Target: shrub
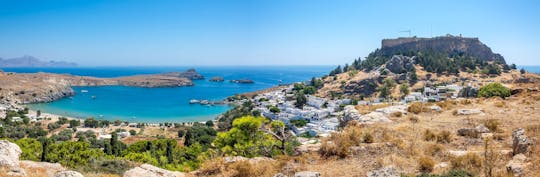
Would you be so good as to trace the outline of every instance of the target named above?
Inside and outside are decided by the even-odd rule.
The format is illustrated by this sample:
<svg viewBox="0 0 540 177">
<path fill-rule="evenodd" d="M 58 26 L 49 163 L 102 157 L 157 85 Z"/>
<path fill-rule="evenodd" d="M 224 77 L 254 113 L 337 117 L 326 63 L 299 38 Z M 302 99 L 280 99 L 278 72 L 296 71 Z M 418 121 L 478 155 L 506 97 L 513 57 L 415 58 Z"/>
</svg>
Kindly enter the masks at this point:
<svg viewBox="0 0 540 177">
<path fill-rule="evenodd" d="M 499 97 L 503 98 L 508 97 L 512 94 L 511 93 L 510 89 L 507 88 L 502 85 L 503 84 L 497 83 L 490 83 L 480 88 L 479 91 L 478 96 L 481 97 L 487 97 L 485 98 L 494 97 Z"/>
<path fill-rule="evenodd" d="M 430 144 L 432 145 L 428 145 L 425 149 L 425 153 L 428 155 L 435 156 L 440 155 L 442 154 L 444 150 L 444 146 L 443 146 L 439 144 Z"/>
<path fill-rule="evenodd" d="M 454 169 L 463 169 L 469 171 L 478 171 L 481 169 L 482 165 L 482 158 L 478 155 L 474 153 L 469 153 L 465 155 L 452 158 L 450 161 L 453 170 Z"/>
<path fill-rule="evenodd" d="M 133 136 L 137 134 L 136 130 L 129 130 L 130 135 Z"/>
<path fill-rule="evenodd" d="M 499 129 L 500 122 L 496 119 L 489 119 L 485 121 L 484 124 L 489 130 L 493 132 L 497 132 Z"/>
<path fill-rule="evenodd" d="M 374 141 L 374 137 L 369 133 L 364 133 L 363 138 L 363 143 L 373 143 Z"/>
<path fill-rule="evenodd" d="M 440 132 L 437 136 L 437 142 L 442 143 L 450 143 L 452 139 L 451 134 L 451 132 L 446 130 L 444 130 Z"/>
<path fill-rule="evenodd" d="M 332 133 L 330 137 L 323 139 L 321 147 L 319 153 L 324 157 L 339 156 L 337 157 L 343 158 L 349 156 L 349 147 L 360 145 L 364 141 L 361 130 L 356 126 L 347 126 L 342 132 Z"/>
<path fill-rule="evenodd" d="M 424 156 L 425 157 L 421 157 L 418 162 L 418 170 L 422 172 L 428 173 L 432 171 L 433 171 L 434 165 L 435 165 L 435 161 L 432 159 L 428 157 Z"/>
<path fill-rule="evenodd" d="M 403 113 L 401 112 L 394 112 L 390 115 L 393 117 L 402 117 Z"/>
<path fill-rule="evenodd" d="M 407 111 L 415 114 L 418 114 L 422 112 L 426 109 L 423 103 L 419 102 L 415 102 L 411 104 L 410 105 L 407 109 Z"/>
<path fill-rule="evenodd" d="M 435 133 L 428 129 L 424 132 L 424 140 L 427 141 L 432 141 L 437 140 L 437 137 Z"/>
</svg>

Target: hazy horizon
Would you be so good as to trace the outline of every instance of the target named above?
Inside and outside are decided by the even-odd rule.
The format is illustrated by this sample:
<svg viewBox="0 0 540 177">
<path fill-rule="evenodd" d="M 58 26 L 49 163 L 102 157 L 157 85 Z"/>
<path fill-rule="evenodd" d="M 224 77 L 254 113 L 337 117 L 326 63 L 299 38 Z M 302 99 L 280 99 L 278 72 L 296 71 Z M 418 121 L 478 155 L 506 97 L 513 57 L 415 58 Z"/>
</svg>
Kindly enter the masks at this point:
<svg viewBox="0 0 540 177">
<path fill-rule="evenodd" d="M 402 31 L 411 30 L 411 36 L 425 37 L 442 36 L 447 34 L 477 37 L 495 52 L 504 56 L 507 62 L 523 66 L 536 66 L 540 64 L 535 52 L 540 50 L 540 25 L 536 18 L 540 16 L 540 3 L 533 1 L 459 1 L 443 2 L 421 1 L 309 1 L 305 0 L 291 1 L 264 1 L 246 0 L 224 1 L 211 0 L 201 1 L 68 1 L 0 1 L 0 37 L 0 58 L 11 58 L 28 55 L 47 60 L 74 62 L 84 67 L 153 66 L 300 66 L 307 65 L 318 66 L 343 65 L 359 57 L 363 58 L 380 46 L 381 39 L 388 38 L 406 37 L 410 34 Z"/>
</svg>

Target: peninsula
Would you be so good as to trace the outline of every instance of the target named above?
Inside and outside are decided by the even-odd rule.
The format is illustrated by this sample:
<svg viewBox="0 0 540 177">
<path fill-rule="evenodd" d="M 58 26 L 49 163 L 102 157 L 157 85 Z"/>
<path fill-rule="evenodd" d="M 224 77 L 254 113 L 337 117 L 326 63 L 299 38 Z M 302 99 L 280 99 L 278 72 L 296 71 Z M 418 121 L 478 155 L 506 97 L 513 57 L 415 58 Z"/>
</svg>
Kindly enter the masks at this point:
<svg viewBox="0 0 540 177">
<path fill-rule="evenodd" d="M 71 86 L 115 86 L 113 85 L 140 87 L 147 87 L 151 88 L 158 87 L 171 87 L 194 86 L 192 80 L 203 79 L 205 78 L 193 69 L 182 72 L 174 72 L 155 74 L 148 74 L 109 78 L 104 78 L 84 76 L 79 76 L 67 74 L 39 73 L 22 73 L 0 72 L 0 94 L 2 97 L 1 101 L 6 102 L 11 102 L 19 104 L 48 102 L 76 94 Z"/>
</svg>

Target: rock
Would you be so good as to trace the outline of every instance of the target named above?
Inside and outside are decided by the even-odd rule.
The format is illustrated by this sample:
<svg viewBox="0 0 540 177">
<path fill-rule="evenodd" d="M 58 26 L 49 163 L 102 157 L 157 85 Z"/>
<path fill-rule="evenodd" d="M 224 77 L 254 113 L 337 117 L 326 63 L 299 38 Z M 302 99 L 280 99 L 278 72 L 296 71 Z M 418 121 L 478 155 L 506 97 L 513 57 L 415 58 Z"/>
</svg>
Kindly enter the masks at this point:
<svg viewBox="0 0 540 177">
<path fill-rule="evenodd" d="M 170 171 L 163 169 L 147 164 L 142 165 L 129 170 L 124 173 L 123 177 L 183 177 L 186 175 L 183 173 Z"/>
<path fill-rule="evenodd" d="M 65 171 L 66 169 L 58 163 L 41 162 L 37 162 L 25 160 L 21 160 L 20 163 L 21 168 L 22 168 L 29 172 L 36 171 L 40 171 L 48 176 L 53 176 L 59 172 Z"/>
<path fill-rule="evenodd" d="M 386 69 L 387 69 L 393 73 L 398 74 L 400 74 L 408 71 L 412 69 L 414 62 L 412 58 L 410 57 L 405 56 L 401 55 L 394 55 L 386 64 Z"/>
<path fill-rule="evenodd" d="M 474 138 L 478 138 L 479 133 L 476 129 L 470 128 L 461 128 L 463 129 L 458 129 L 457 134 L 460 136 L 464 136 Z"/>
<path fill-rule="evenodd" d="M 367 95 L 365 96 L 371 95 L 377 91 L 377 85 L 378 81 L 375 79 L 373 79 L 369 78 L 371 79 L 354 80 L 350 81 L 345 85 L 342 92 L 348 95 Z"/>
<path fill-rule="evenodd" d="M 343 122 L 348 122 L 352 120 L 356 120 L 360 119 L 361 115 L 358 111 L 359 110 L 356 110 L 355 106 L 351 105 L 348 105 L 344 107 L 343 116 L 341 120 Z"/>
<path fill-rule="evenodd" d="M 391 166 L 387 166 L 380 169 L 374 170 L 367 173 L 367 177 L 400 177 L 400 172 L 399 174 L 398 170 Z"/>
<path fill-rule="evenodd" d="M 529 147 L 534 143 L 525 135 L 525 131 L 523 128 L 519 128 L 519 129 L 513 131 L 512 135 L 513 145 L 512 147 L 514 156 L 515 155 L 520 154 L 520 153 L 525 154 L 529 152 Z"/>
<path fill-rule="evenodd" d="M 457 115 L 472 115 L 477 114 L 484 115 L 484 112 L 480 109 L 458 109 L 457 111 Z"/>
<path fill-rule="evenodd" d="M 229 156 L 224 158 L 225 163 L 233 163 L 235 162 L 248 160 L 248 158 L 241 156 Z"/>
<path fill-rule="evenodd" d="M 62 171 L 57 173 L 53 176 L 56 177 L 84 177 L 81 173 L 74 171 Z"/>
<path fill-rule="evenodd" d="M 321 174 L 318 172 L 306 171 L 302 171 L 300 172 L 296 172 L 294 176 L 295 177 L 321 177 Z"/>
<path fill-rule="evenodd" d="M 285 175 L 281 173 L 278 173 L 273 176 L 275 177 L 287 177 Z"/>
<path fill-rule="evenodd" d="M 430 108 L 431 110 L 439 112 L 442 111 L 442 108 L 436 105 L 432 105 L 434 106 L 430 106 Z"/>
<path fill-rule="evenodd" d="M 489 133 L 490 131 L 490 129 L 489 129 L 485 126 L 482 124 L 481 124 L 476 127 L 475 128 L 478 133 Z"/>
<path fill-rule="evenodd" d="M 371 113 L 361 116 L 358 120 L 360 123 L 369 124 L 383 122 L 392 122 L 391 120 L 382 113 L 378 112 L 371 112 Z"/>
<path fill-rule="evenodd" d="M 396 112 L 400 112 L 404 114 L 408 113 L 407 112 L 407 105 L 397 105 L 395 106 L 391 106 L 383 108 L 376 109 L 376 110 L 374 111 L 383 113 L 388 116 Z"/>
<path fill-rule="evenodd" d="M 6 140 L 0 140 L 0 167 L 6 167 L 10 168 L 13 167 L 18 168 L 19 166 L 19 157 L 22 152 L 18 145 L 17 145 Z"/>
<path fill-rule="evenodd" d="M 7 175 L 10 176 L 21 176 L 25 177 L 27 175 L 26 174 L 23 168 L 22 170 L 19 165 L 19 157 L 22 152 L 18 145 L 17 145 L 6 140 L 0 140 L 0 169 L 3 169 L 7 171 Z"/>
<path fill-rule="evenodd" d="M 523 176 L 523 175 L 526 170 L 526 169 L 530 164 L 527 160 L 526 156 L 522 154 L 517 154 L 519 155 L 515 155 L 507 164 L 506 167 L 507 171 L 512 173 L 516 177 Z"/>
<path fill-rule="evenodd" d="M 320 141 L 319 143 L 311 144 L 303 144 L 297 147 L 296 146 L 296 151 L 302 153 L 314 152 L 318 152 L 320 149 L 321 145 Z"/>
<path fill-rule="evenodd" d="M 224 80 L 224 78 L 222 77 L 211 77 L 213 78 L 209 79 L 209 81 L 214 82 L 223 82 Z"/>
</svg>

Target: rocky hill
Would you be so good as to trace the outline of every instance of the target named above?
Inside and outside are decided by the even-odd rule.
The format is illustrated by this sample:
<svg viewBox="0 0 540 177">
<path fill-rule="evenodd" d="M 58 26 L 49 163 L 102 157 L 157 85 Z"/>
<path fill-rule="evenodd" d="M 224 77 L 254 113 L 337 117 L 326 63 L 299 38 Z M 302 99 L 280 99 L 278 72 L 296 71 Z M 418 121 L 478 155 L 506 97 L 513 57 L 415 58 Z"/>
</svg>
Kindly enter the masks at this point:
<svg viewBox="0 0 540 177">
<path fill-rule="evenodd" d="M 77 65 L 76 63 L 60 61 L 44 61 L 32 56 L 24 56 L 20 57 L 7 59 L 4 59 L 0 58 L 0 67 L 76 67 Z"/>
<path fill-rule="evenodd" d="M 30 74 L 24 73 L 8 73 L 0 72 L 0 101 L 6 103 L 25 103 L 48 102 L 52 101 L 75 94 L 71 86 L 97 86 L 116 85 L 142 87 L 173 87 L 190 86 L 194 85 L 192 79 L 205 78 L 192 69 L 184 72 L 139 75 L 110 78 L 103 78 L 84 76 L 78 76 L 66 74 L 40 73 L 34 73 Z"/>
<path fill-rule="evenodd" d="M 450 55 L 455 54 L 459 54 L 473 57 L 485 61 L 492 61 L 505 64 L 505 60 L 500 54 L 494 53 L 492 51 L 488 46 L 484 44 L 477 38 L 470 38 L 448 35 L 434 38 L 420 38 L 414 37 L 410 38 L 384 39 L 382 41 L 381 49 L 377 51 L 377 55 L 390 56 L 402 53 L 403 52 L 422 52 L 435 51 L 445 53 Z"/>
</svg>

